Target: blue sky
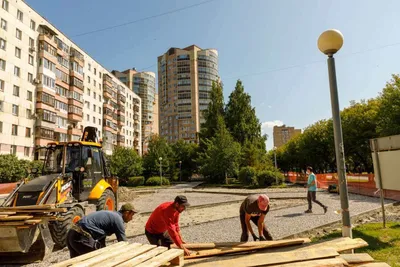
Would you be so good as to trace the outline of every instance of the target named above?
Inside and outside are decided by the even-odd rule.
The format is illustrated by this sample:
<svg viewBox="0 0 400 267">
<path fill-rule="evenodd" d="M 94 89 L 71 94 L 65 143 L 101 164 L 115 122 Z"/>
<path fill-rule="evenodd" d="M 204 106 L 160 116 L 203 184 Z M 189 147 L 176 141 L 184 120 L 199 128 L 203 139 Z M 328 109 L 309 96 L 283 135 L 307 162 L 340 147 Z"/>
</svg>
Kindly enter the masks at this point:
<svg viewBox="0 0 400 267">
<path fill-rule="evenodd" d="M 156 58 L 172 47 L 184 47 L 195 44 L 203 48 L 216 48 L 219 52 L 219 70 L 224 86 L 224 94 L 226 102 L 238 79 L 242 80 L 246 90 L 252 97 L 252 103 L 263 126 L 263 131 L 270 136 L 266 148 L 272 149 L 272 125 L 281 123 L 303 129 L 318 120 L 331 117 L 331 111 L 326 58 L 319 51 L 316 44 L 319 34 L 330 28 L 340 29 L 345 38 L 343 47 L 336 56 L 337 74 L 341 109 L 347 106 L 351 100 L 367 99 L 377 96 L 393 73 L 398 73 L 400 66 L 400 36 L 399 32 L 400 18 L 400 0 L 377 1 L 373 0 L 233 0 L 216 0 L 178 12 L 101 32 L 79 36 L 83 33 L 148 17 L 199 3 L 206 0 L 84 0 L 57 1 L 51 0 L 25 0 L 29 4 L 104 66 L 110 70 L 116 69 L 121 70 L 134 67 L 156 72 Z"/>
</svg>

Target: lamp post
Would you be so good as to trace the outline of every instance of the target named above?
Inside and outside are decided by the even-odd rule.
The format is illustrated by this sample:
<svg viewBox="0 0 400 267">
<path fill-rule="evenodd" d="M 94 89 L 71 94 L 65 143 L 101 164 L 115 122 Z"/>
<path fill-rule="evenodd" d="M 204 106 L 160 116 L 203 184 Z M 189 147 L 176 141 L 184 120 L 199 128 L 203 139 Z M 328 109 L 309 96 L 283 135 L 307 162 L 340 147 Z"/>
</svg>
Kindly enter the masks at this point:
<svg viewBox="0 0 400 267">
<path fill-rule="evenodd" d="M 335 65 L 334 54 L 339 51 L 343 44 L 343 36 L 341 32 L 337 30 L 332 29 L 324 32 L 318 37 L 318 47 L 321 52 L 328 56 L 327 63 L 328 67 L 331 102 L 333 120 L 335 147 L 336 160 L 339 183 L 341 205 L 342 223 L 343 223 L 342 230 L 342 235 L 345 237 L 352 237 L 352 233 L 349 209 L 348 193 L 345 169 L 345 161 L 342 130 L 339 105 L 339 104 Z"/>
<path fill-rule="evenodd" d="M 160 165 L 160 184 L 162 187 L 162 157 L 159 157 Z"/>
<path fill-rule="evenodd" d="M 182 179 L 181 180 L 182 176 L 181 168 L 182 164 L 182 161 L 179 161 L 180 169 L 180 183 Z"/>
<path fill-rule="evenodd" d="M 277 147 L 275 146 L 273 147 L 274 155 L 274 161 L 275 169 L 277 169 L 277 164 L 276 153 Z M 276 185 L 278 185 L 278 178 L 276 175 Z"/>
</svg>

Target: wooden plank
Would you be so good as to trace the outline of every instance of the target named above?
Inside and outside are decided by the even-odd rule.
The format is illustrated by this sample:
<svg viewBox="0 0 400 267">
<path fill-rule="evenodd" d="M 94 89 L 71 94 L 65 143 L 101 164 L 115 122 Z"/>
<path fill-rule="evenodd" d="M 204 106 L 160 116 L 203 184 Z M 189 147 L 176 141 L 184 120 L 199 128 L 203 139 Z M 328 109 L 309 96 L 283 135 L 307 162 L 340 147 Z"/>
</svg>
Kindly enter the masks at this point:
<svg viewBox="0 0 400 267">
<path fill-rule="evenodd" d="M 253 254 L 241 256 L 237 256 L 230 259 L 213 262 L 205 262 L 194 265 L 197 267 L 213 266 L 214 267 L 222 267 L 235 266 L 235 267 L 273 265 L 303 261 L 310 260 L 318 259 L 331 258 L 339 255 L 334 248 L 328 248 L 308 249 L 310 250 L 297 251 L 279 252 L 271 253 Z"/>
<path fill-rule="evenodd" d="M 25 220 L 24 223 L 29 224 L 37 224 L 43 221 L 40 219 L 32 219 L 30 220 Z"/>
<path fill-rule="evenodd" d="M 146 244 L 141 246 L 140 246 L 131 251 L 127 251 L 126 253 L 112 257 L 101 263 L 101 267 L 112 267 L 131 259 L 137 256 L 155 248 L 157 247 L 154 245 L 150 245 Z"/>
<path fill-rule="evenodd" d="M 0 218 L 5 218 L 9 216 L 10 215 L 0 215 Z"/>
<path fill-rule="evenodd" d="M 34 205 L 26 206 L 8 207 L 0 207 L 0 211 L 12 211 L 25 210 L 23 209 L 30 210 L 48 210 L 56 207 L 55 206 L 54 204 L 47 204 L 45 205 Z"/>
<path fill-rule="evenodd" d="M 122 254 L 131 250 L 139 246 L 141 246 L 141 244 L 137 243 L 132 243 L 134 244 L 125 245 L 121 247 L 115 248 L 109 248 L 109 250 L 108 251 L 94 257 L 90 259 L 88 259 L 80 263 L 76 263 L 71 266 L 75 267 L 83 267 L 96 266 L 100 266 L 102 262 L 106 260 L 111 257 L 118 256 L 116 255 Z"/>
<path fill-rule="evenodd" d="M 348 237 L 341 237 L 343 238 L 338 238 L 330 240 L 317 243 L 314 243 L 308 244 L 299 248 L 298 250 L 316 249 L 319 248 L 330 247 L 335 248 L 338 252 L 365 247 L 367 247 L 368 243 L 364 241 L 364 240 L 360 238 L 356 238 L 352 239 Z"/>
<path fill-rule="evenodd" d="M 67 212 L 67 209 L 65 208 L 54 208 L 50 209 L 43 210 L 39 209 L 18 209 L 18 210 L 13 212 L 13 214 L 18 213 L 39 213 L 39 215 L 42 214 L 47 214 L 53 212 Z M 2 213 L 4 212 L 0 212 L 0 214 Z"/>
<path fill-rule="evenodd" d="M 124 263 L 115 266 L 122 267 L 128 267 L 135 266 L 143 262 L 156 256 L 161 253 L 162 253 L 169 249 L 166 247 L 159 246 L 149 251 L 134 258 L 124 262 Z"/>
<path fill-rule="evenodd" d="M 33 218 L 33 216 L 21 216 L 15 215 L 17 216 L 9 216 L 5 218 L 0 218 L 0 220 L 1 222 L 6 221 L 16 221 L 25 220 Z"/>
<path fill-rule="evenodd" d="M 106 252 L 111 249 L 117 249 L 128 244 L 128 242 L 124 241 L 123 242 L 119 242 L 103 248 L 85 254 L 59 263 L 52 265 L 52 267 L 67 267 L 72 265 L 78 262 L 84 261 L 88 259 L 92 258 L 98 255 L 100 255 Z"/>
<path fill-rule="evenodd" d="M 298 238 L 296 239 L 289 239 L 273 241 L 243 242 L 232 242 L 210 243 L 192 243 L 184 244 L 185 248 L 190 249 L 210 249 L 224 247 L 255 247 L 259 246 L 277 244 L 277 247 L 282 246 L 295 244 L 310 243 L 310 239 L 306 238 Z M 178 248 L 174 243 L 171 247 L 172 248 Z"/>
<path fill-rule="evenodd" d="M 374 259 L 367 253 L 358 253 L 354 254 L 341 254 L 339 257 L 343 259 L 350 264 L 366 263 L 373 262 L 374 262 Z"/>
<path fill-rule="evenodd" d="M 0 222 L 0 226 L 17 226 L 24 225 L 24 221 L 2 221 L 4 222 Z"/>
<path fill-rule="evenodd" d="M 361 265 L 356 266 L 358 267 L 390 267 L 390 265 L 386 263 L 382 262 L 375 262 L 373 263 L 369 263 Z"/>
<path fill-rule="evenodd" d="M 183 257 L 184 251 L 180 249 L 171 249 L 157 256 L 138 265 L 136 266 L 139 267 L 157 267 L 165 264 L 171 261 L 171 260 L 178 259 L 174 263 L 175 266 L 183 266 L 184 261 Z"/>
<path fill-rule="evenodd" d="M 209 250 L 203 250 L 197 251 L 197 253 L 196 254 L 192 254 L 189 256 L 185 256 L 185 259 L 192 259 L 212 256 L 229 254 L 243 252 L 272 248 L 294 245 L 302 244 L 304 241 L 303 239 L 295 239 L 291 240 L 268 241 L 258 242 L 254 242 L 259 244 L 256 245 L 258 246 L 252 247 L 241 247 L 240 245 L 236 247 L 217 248 Z M 242 243 L 241 245 L 246 245 Z"/>
<path fill-rule="evenodd" d="M 294 262 L 286 264 L 272 265 L 270 266 L 277 267 L 344 267 L 345 265 L 341 258 L 333 258 L 331 259 L 314 260 L 310 261 Z"/>
<path fill-rule="evenodd" d="M 16 214 L 16 212 L 0 212 L 0 215 L 12 215 Z"/>
</svg>

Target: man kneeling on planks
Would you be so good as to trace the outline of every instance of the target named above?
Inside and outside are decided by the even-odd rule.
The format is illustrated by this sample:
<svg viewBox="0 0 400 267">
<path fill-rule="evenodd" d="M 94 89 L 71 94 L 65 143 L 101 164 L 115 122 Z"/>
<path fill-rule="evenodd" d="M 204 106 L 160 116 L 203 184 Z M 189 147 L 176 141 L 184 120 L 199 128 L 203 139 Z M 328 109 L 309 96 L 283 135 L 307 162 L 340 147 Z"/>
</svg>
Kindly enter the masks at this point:
<svg viewBox="0 0 400 267">
<path fill-rule="evenodd" d="M 273 239 L 264 223 L 265 216 L 269 211 L 269 198 L 266 194 L 256 195 L 249 195 L 243 202 L 240 207 L 240 217 L 242 232 L 241 238 L 241 242 L 248 242 L 249 232 L 250 232 L 255 242 L 258 238 L 260 241 L 271 240 Z M 250 220 L 256 225 L 258 226 L 259 237 L 256 236 L 250 224 Z"/>
<path fill-rule="evenodd" d="M 116 235 L 118 242 L 127 240 L 125 233 L 124 221 L 126 223 L 132 220 L 133 215 L 138 212 L 131 203 L 125 203 L 118 212 L 104 210 L 95 212 L 85 216 L 72 226 L 68 234 L 67 241 L 67 245 L 70 252 L 70 257 L 73 258 L 87 253 L 101 248 L 106 246 L 105 241 L 107 236 L 114 234 Z"/>
<path fill-rule="evenodd" d="M 190 204 L 185 196 L 177 196 L 173 202 L 166 202 L 161 204 L 153 211 L 146 224 L 145 229 L 145 233 L 148 240 L 150 244 L 160 246 L 164 246 L 170 248 L 171 244 L 174 243 L 180 248 L 183 249 L 186 256 L 190 256 L 190 251 L 183 246 L 184 242 L 180 233 L 179 220 L 180 213 L 182 213 Z"/>
</svg>

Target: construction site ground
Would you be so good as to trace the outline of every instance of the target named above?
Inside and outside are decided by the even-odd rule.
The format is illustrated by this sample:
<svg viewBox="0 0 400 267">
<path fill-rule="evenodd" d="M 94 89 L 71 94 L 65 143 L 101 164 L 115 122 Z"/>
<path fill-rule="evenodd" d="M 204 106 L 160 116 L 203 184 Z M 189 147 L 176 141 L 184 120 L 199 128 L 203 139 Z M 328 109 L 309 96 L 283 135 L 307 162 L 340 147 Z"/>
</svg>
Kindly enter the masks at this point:
<svg viewBox="0 0 400 267">
<path fill-rule="evenodd" d="M 303 213 L 307 208 L 306 192 L 304 188 L 262 189 L 253 190 L 235 189 L 221 189 L 199 188 L 193 189 L 199 183 L 189 183 L 176 185 L 166 189 L 150 190 L 148 194 L 142 192 L 138 194 L 133 190 L 120 189 L 125 192 L 120 205 L 127 201 L 132 202 L 141 213 L 135 216 L 132 222 L 127 224 L 126 233 L 130 242 L 148 243 L 144 233 L 144 226 L 152 210 L 159 204 L 165 201 L 172 201 L 177 194 L 185 194 L 192 206 L 186 211 L 182 213 L 180 221 L 182 234 L 187 243 L 212 242 L 236 242 L 240 240 L 241 232 L 239 218 L 239 207 L 246 194 L 257 193 L 267 193 L 271 199 L 271 210 L 266 217 L 266 223 L 274 239 L 297 236 L 310 237 L 317 234 L 314 230 L 325 232 L 324 228 L 337 227 L 334 222 L 340 222 L 341 214 L 334 211 L 340 210 L 340 200 L 338 195 L 325 192 L 318 192 L 317 197 L 322 203 L 328 206 L 328 212 L 324 214 L 322 208 L 314 204 L 312 214 Z M 349 194 L 350 213 L 354 223 L 361 223 L 365 220 L 370 221 L 379 220 L 379 209 L 381 205 L 379 199 L 360 195 Z M 43 262 L 30 264 L 24 266 L 48 266 L 54 263 L 60 262 L 69 258 L 69 251 L 65 248 L 54 252 Z M 392 206 L 393 201 L 385 200 L 386 204 L 391 205 L 387 211 L 389 218 L 399 218 L 399 206 Z M 109 244 L 115 241 L 115 236 L 108 238 Z M 93 212 L 93 206 L 86 211 Z"/>
</svg>

